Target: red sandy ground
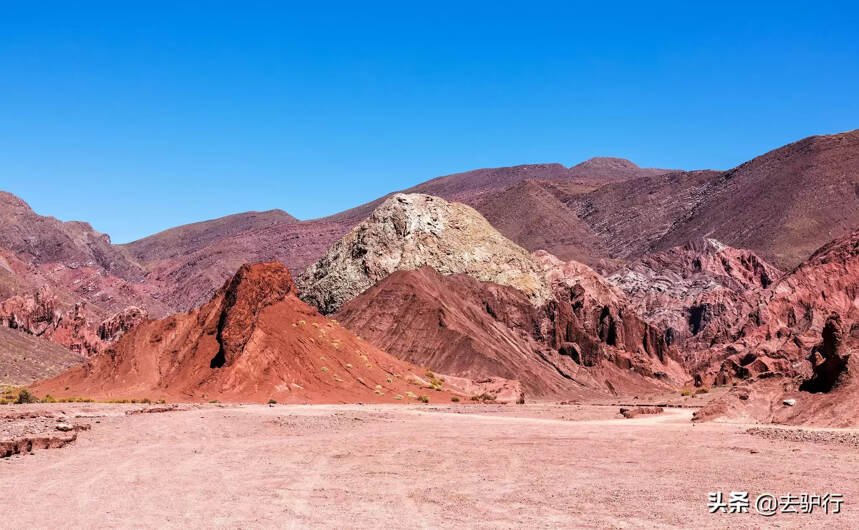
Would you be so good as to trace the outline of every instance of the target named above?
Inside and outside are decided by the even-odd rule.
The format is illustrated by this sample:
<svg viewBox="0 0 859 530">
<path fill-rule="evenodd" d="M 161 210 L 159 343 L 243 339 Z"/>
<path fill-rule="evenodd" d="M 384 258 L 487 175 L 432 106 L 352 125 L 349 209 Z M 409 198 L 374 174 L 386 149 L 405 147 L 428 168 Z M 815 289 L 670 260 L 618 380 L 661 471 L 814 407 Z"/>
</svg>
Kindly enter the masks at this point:
<svg viewBox="0 0 859 530">
<path fill-rule="evenodd" d="M 83 413 L 100 417 L 69 446 L 0 460 L 0 475 L 5 485 L 0 504 L 3 527 L 243 527 L 303 527 L 362 528 L 394 527 L 741 528 L 856 528 L 859 524 L 859 455 L 852 445 L 771 439 L 746 433 L 747 425 L 689 423 L 691 409 L 667 409 L 660 415 L 621 420 L 616 406 L 572 405 L 428 405 L 196 406 L 170 413 L 124 415 L 124 405 L 58 405 L 8 406 L 9 411 L 62 409 L 68 416 Z M 841 515 L 779 515 L 768 519 L 755 514 L 708 514 L 707 492 L 732 490 L 775 493 L 843 493 L 845 502 Z"/>
</svg>

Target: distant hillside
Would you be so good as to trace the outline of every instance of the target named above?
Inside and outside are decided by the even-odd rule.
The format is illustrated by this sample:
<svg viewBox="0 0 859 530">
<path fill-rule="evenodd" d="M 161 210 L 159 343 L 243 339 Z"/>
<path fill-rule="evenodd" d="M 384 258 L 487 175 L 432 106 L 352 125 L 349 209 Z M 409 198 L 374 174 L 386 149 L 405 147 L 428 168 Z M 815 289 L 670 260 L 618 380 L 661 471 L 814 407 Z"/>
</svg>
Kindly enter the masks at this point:
<svg viewBox="0 0 859 530">
<path fill-rule="evenodd" d="M 124 251 L 151 272 L 151 280 L 166 285 L 161 298 L 176 310 L 185 310 L 205 302 L 220 284 L 228 278 L 244 263 L 276 260 L 299 272 L 323 255 L 333 243 L 361 221 L 394 192 L 371 202 L 322 219 L 297 221 L 283 211 L 249 212 L 174 228 L 122 246 Z M 658 174 L 668 170 L 641 168 L 626 160 L 600 157 L 569 168 L 559 164 L 539 164 L 483 169 L 439 177 L 404 190 L 409 193 L 424 193 L 471 205 L 483 212 L 479 205 L 510 187 L 537 179 L 575 187 L 583 191 L 595 190 L 602 184 L 640 176 Z M 532 214 L 540 216 L 543 209 L 538 207 L 517 218 L 506 215 L 508 211 L 502 204 L 497 214 L 488 216 L 490 220 L 502 224 L 506 218 L 537 234 L 543 233 L 527 216 Z M 578 240 L 576 234 L 556 235 L 564 230 L 562 225 L 542 238 L 523 237 L 526 248 L 544 248 L 557 238 Z M 594 255 L 601 256 L 602 252 L 594 249 Z M 509 232 L 502 228 L 501 232 L 510 237 Z"/>
<path fill-rule="evenodd" d="M 783 268 L 795 267 L 824 243 L 846 235 L 859 226 L 859 130 L 839 134 L 810 137 L 767 153 L 722 174 L 687 214 L 679 218 L 671 229 L 655 246 L 661 249 L 681 244 L 700 236 L 713 237 L 733 247 L 751 249 L 769 261 Z"/>
<path fill-rule="evenodd" d="M 477 170 L 435 178 L 404 191 L 434 195 L 471 205 L 507 238 L 530 251 L 545 249 L 564 259 L 576 259 L 606 273 L 616 269 L 623 261 L 635 259 L 651 251 L 664 250 L 709 236 L 733 247 L 749 249 L 780 268 L 789 269 L 808 257 L 815 248 L 859 225 L 859 130 L 833 135 L 811 137 L 773 151 L 728 171 L 675 171 L 641 168 L 624 159 L 595 158 L 569 168 L 559 164 L 537 164 Z M 82 262 L 131 283 L 132 291 L 151 293 L 171 311 L 184 310 L 202 303 L 244 263 L 278 259 L 297 273 L 324 254 L 332 244 L 359 223 L 388 196 L 323 219 L 299 221 L 283 211 L 249 212 L 171 229 L 126 245 L 111 246 L 108 238 L 83 223 L 65 223 L 35 215 L 21 200 L 5 193 L 0 199 L 0 245 L 33 265 L 57 262 L 78 267 Z M 99 280 L 87 291 L 90 298 L 104 286 Z M 107 296 L 124 299 L 121 290 Z"/>
<path fill-rule="evenodd" d="M 297 222 L 296 218 L 281 210 L 277 209 L 261 212 L 246 212 L 172 228 L 137 241 L 131 244 L 121 245 L 136 259 L 143 262 L 151 262 L 166 258 L 170 258 L 196 251 L 212 243 L 234 236 L 243 232 L 263 230 L 277 225 Z"/>
</svg>

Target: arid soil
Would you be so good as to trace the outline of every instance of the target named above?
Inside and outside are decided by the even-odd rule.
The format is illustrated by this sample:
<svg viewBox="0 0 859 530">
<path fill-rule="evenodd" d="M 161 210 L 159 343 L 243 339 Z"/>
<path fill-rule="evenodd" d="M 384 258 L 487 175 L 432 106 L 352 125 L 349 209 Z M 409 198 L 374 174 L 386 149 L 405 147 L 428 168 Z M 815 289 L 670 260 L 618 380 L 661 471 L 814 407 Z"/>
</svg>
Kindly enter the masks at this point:
<svg viewBox="0 0 859 530">
<path fill-rule="evenodd" d="M 559 528 L 849 528 L 858 526 L 859 456 L 850 444 L 748 433 L 748 424 L 690 424 L 691 409 L 668 408 L 661 414 L 622 419 L 617 406 L 571 405 L 341 405 L 287 406 L 243 405 L 190 405 L 168 413 L 125 414 L 137 405 L 54 404 L 1 407 L 0 415 L 27 410 L 62 414 L 93 425 L 65 447 L 0 459 L 0 473 L 6 486 L 0 500 L 3 527 L 92 527 L 247 528 L 266 527 Z M 780 514 L 768 519 L 756 514 L 708 514 L 707 503 L 710 491 L 749 491 L 753 499 L 758 494 L 840 493 L 845 497 L 842 514 Z"/>
<path fill-rule="evenodd" d="M 79 354 L 73 352 L 55 343 L 37 338 L 18 330 L 13 330 L 0 326 L 0 385 L 25 385 L 37 380 L 55 376 L 67 370 L 84 362 L 84 358 Z"/>
</svg>

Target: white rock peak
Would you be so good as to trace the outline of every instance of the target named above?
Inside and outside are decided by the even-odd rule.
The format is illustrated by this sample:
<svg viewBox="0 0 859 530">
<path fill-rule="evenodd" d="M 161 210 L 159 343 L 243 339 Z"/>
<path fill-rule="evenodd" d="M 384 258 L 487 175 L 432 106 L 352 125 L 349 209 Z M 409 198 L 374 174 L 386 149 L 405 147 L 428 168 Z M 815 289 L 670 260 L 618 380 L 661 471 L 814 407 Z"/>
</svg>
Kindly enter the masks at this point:
<svg viewBox="0 0 859 530">
<path fill-rule="evenodd" d="M 431 195 L 399 193 L 389 197 L 366 219 L 333 245 L 319 261 L 309 267 L 298 280 L 302 298 L 326 313 L 336 312 L 341 305 L 397 270 L 412 270 L 428 266 L 444 274 L 464 273 L 477 279 L 512 286 L 526 293 L 537 306 L 549 298 L 549 288 L 540 270 L 527 251 L 501 235 L 477 211 L 463 204 L 449 202 Z"/>
</svg>

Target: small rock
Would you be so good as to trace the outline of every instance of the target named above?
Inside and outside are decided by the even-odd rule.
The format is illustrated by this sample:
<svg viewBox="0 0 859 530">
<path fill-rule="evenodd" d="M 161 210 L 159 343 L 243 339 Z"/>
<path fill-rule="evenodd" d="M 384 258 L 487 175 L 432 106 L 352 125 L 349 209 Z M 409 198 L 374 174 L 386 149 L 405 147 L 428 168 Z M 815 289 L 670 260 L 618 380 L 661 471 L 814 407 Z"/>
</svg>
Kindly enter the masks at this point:
<svg viewBox="0 0 859 530">
<path fill-rule="evenodd" d="M 63 432 L 66 432 L 71 431 L 75 428 L 71 425 L 66 423 L 60 423 L 56 425 L 56 430 Z"/>
<path fill-rule="evenodd" d="M 793 406 L 796 404 L 796 400 L 794 399 L 785 399 L 783 402 L 784 405 L 789 406 Z"/>
</svg>

